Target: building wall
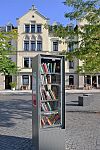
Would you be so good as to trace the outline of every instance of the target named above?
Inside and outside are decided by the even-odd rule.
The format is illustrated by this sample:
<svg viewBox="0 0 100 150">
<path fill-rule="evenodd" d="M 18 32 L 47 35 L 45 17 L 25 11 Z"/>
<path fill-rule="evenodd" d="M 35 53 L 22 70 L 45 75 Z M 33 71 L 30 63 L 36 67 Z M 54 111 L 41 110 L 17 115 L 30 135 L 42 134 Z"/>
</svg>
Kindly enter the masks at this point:
<svg viewBox="0 0 100 150">
<path fill-rule="evenodd" d="M 11 59 L 15 62 L 16 62 L 18 67 L 21 69 L 19 72 L 17 77 L 13 77 L 12 80 L 12 81 L 16 81 L 17 79 L 17 89 L 21 89 L 21 86 L 23 86 L 23 78 L 22 80 L 23 75 L 28 75 L 29 77 L 29 84 L 28 88 L 29 90 L 31 86 L 31 82 L 32 68 L 25 68 L 24 65 L 24 59 L 25 57 L 29 57 L 31 58 L 35 56 L 40 53 L 47 54 L 56 54 L 56 55 L 63 50 L 69 51 L 68 50 L 68 42 L 73 39 L 68 39 L 67 42 L 58 37 L 55 37 L 51 34 L 49 32 L 44 26 L 46 24 L 48 24 L 48 19 L 39 13 L 33 5 L 32 8 L 26 13 L 18 19 L 17 18 L 18 28 L 18 35 L 17 44 L 16 41 L 12 41 L 12 44 L 16 47 L 17 51 L 17 53 L 16 54 L 11 56 Z M 72 76 L 74 77 L 74 83 L 75 87 L 80 87 L 80 88 L 84 87 L 84 76 L 79 76 L 76 72 L 77 67 L 78 65 L 82 65 L 82 62 L 76 59 L 74 61 L 74 67 L 70 69 L 69 66 L 69 62 L 67 59 L 65 62 L 65 84 L 68 85 L 69 85 L 69 77 Z M 42 40 L 42 51 L 34 51 L 28 50 L 30 51 L 24 51 L 24 41 L 27 35 L 28 38 L 29 36 L 29 42 L 31 39 L 33 35 L 36 39 L 37 42 L 38 37 L 41 36 Z M 42 26 L 42 32 L 40 33 L 25 33 L 25 24 L 30 24 L 28 25 L 35 24 L 41 24 Z M 0 89 L 5 89 L 5 78 L 4 76 L 0 76 Z M 54 42 L 57 41 L 58 43 L 58 51 L 53 51 L 53 42 Z M 74 46 L 77 47 L 77 45 Z M 73 40 L 75 40 L 74 38 Z"/>
<path fill-rule="evenodd" d="M 18 24 L 18 40 L 17 49 L 18 47 L 17 52 L 17 66 L 22 69 L 21 70 L 19 73 L 18 77 L 17 78 L 17 88 L 20 89 L 22 85 L 23 87 L 22 76 L 25 75 L 29 75 L 29 84 L 28 88 L 30 89 L 31 80 L 30 77 L 32 73 L 32 69 L 30 68 L 24 68 L 24 57 L 31 57 L 31 58 L 35 56 L 40 53 L 49 54 L 57 54 L 62 50 L 67 50 L 67 45 L 64 40 L 62 41 L 63 40 L 57 37 L 54 37 L 49 34 L 48 29 L 44 28 L 44 25 L 47 24 L 48 24 L 48 19 L 43 16 L 33 7 L 31 8 L 33 9 L 31 9 L 23 16 L 17 20 Z M 42 51 L 39 52 L 35 51 L 24 51 L 23 46 L 24 40 L 26 35 L 30 36 L 29 37 L 30 40 L 33 34 L 34 36 L 34 37 L 38 38 L 38 36 L 41 36 L 42 38 L 43 48 L 42 46 Z M 40 33 L 25 33 L 25 24 L 33 24 L 31 23 L 37 24 L 41 24 L 42 26 L 42 32 Z M 56 42 L 54 41 L 58 41 L 58 51 L 53 51 L 53 42 Z"/>
<path fill-rule="evenodd" d="M 5 88 L 5 81 L 4 76 L 0 74 L 0 90 L 6 89 Z"/>
</svg>

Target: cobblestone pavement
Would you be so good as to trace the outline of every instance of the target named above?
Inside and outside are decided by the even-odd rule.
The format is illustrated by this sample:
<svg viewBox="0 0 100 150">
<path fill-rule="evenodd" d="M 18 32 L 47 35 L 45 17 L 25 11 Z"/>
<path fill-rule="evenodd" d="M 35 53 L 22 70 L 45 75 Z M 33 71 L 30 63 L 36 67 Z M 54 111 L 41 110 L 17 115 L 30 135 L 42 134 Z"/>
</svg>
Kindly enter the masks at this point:
<svg viewBox="0 0 100 150">
<path fill-rule="evenodd" d="M 32 124 L 31 119 L 32 115 L 31 110 L 31 95 L 27 93 L 26 95 L 20 95 L 16 94 L 16 95 L 12 94 L 8 95 L 0 95 L 0 150 L 33 150 L 32 147 Z M 66 150 L 100 150 L 100 111 L 99 113 L 100 107 L 100 102 L 99 100 L 100 94 L 95 94 L 94 97 L 94 102 L 93 102 L 88 106 L 83 107 L 81 106 L 77 106 L 77 99 L 79 94 L 67 94 L 66 99 L 66 111 L 67 109 L 66 116 L 66 145 L 65 143 Z"/>
<path fill-rule="evenodd" d="M 67 112 L 66 115 L 66 150 L 100 150 L 100 114 L 96 113 L 92 113 L 76 112 Z"/>
<path fill-rule="evenodd" d="M 74 111 L 77 112 L 77 111 L 81 112 L 79 111 L 83 112 L 81 111 L 85 112 L 83 111 L 88 112 L 100 112 L 100 94 L 98 93 L 91 93 L 93 96 L 93 102 L 91 98 L 90 103 L 90 105 L 84 107 L 82 106 L 78 106 L 78 98 L 79 96 L 83 96 L 83 93 L 74 94 L 72 93 L 67 93 L 66 96 L 66 111 Z"/>
</svg>

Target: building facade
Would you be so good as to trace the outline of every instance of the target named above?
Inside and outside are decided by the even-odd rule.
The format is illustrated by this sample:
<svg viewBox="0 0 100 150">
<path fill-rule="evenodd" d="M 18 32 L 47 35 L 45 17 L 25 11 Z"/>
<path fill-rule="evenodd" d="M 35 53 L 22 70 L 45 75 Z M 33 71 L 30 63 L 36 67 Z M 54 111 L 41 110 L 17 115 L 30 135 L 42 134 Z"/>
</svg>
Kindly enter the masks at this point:
<svg viewBox="0 0 100 150">
<path fill-rule="evenodd" d="M 9 82 L 13 81 L 17 81 L 17 85 L 16 89 L 32 89 L 32 58 L 38 54 L 40 53 L 47 54 L 53 54 L 58 55 L 62 50 L 71 51 L 72 51 L 75 46 L 74 44 L 73 46 L 73 40 L 69 38 L 68 38 L 66 43 L 65 40 L 64 40 L 58 37 L 54 37 L 52 33 L 47 29 L 45 28 L 45 24 L 49 24 L 49 19 L 44 16 L 38 12 L 34 6 L 34 4 L 30 10 L 25 14 L 21 17 L 17 19 L 17 23 L 18 37 L 17 41 L 11 41 L 11 43 L 16 49 L 16 54 L 12 56 L 11 57 L 11 58 L 17 65 L 20 69 L 16 77 L 12 76 L 6 76 L 0 75 L 0 90 L 9 89 L 10 89 Z M 96 84 L 94 85 L 99 88 L 100 82 L 100 75 L 98 74 L 94 76 L 82 76 L 77 74 L 76 72 L 77 66 L 82 64 L 83 63 L 76 59 L 73 61 L 69 61 L 68 59 L 65 63 L 65 82 L 66 88 L 83 88 L 84 84 L 88 84 L 92 86 L 95 79 Z M 8 31 L 13 29 L 14 28 L 12 24 L 7 24 L 6 28 L 5 26 L 0 28 L 2 30 Z M 70 24 L 68 28 L 73 29 L 73 25 Z"/>
</svg>

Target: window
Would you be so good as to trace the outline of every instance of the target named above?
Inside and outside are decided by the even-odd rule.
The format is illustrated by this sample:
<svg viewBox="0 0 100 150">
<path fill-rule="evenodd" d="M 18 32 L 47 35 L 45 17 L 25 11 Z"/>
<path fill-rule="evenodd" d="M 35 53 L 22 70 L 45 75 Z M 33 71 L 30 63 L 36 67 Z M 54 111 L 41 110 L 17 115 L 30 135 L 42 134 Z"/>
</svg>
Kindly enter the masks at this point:
<svg viewBox="0 0 100 150">
<path fill-rule="evenodd" d="M 36 42 L 35 41 L 31 41 L 31 51 L 35 51 L 36 47 Z"/>
<path fill-rule="evenodd" d="M 69 27 L 68 25 L 68 29 L 69 33 L 71 31 L 73 31 L 73 29 L 74 29 L 72 25 L 70 25 Z"/>
<path fill-rule="evenodd" d="M 23 85 L 29 85 L 29 76 L 27 75 L 23 75 L 22 78 Z"/>
<path fill-rule="evenodd" d="M 73 51 L 73 42 L 69 42 L 68 49 L 69 52 Z"/>
<path fill-rule="evenodd" d="M 32 25 L 31 26 L 31 33 L 35 33 L 35 24 L 34 24 Z"/>
<path fill-rule="evenodd" d="M 7 32 L 11 31 L 12 27 L 13 26 L 7 26 Z"/>
<path fill-rule="evenodd" d="M 25 57 L 24 60 L 24 68 L 32 68 L 32 58 L 28 57 Z"/>
<path fill-rule="evenodd" d="M 41 51 L 42 49 L 42 41 L 37 41 L 37 51 Z"/>
<path fill-rule="evenodd" d="M 37 25 L 37 33 L 41 33 L 41 25 Z"/>
<path fill-rule="evenodd" d="M 87 75 L 87 84 L 91 84 L 91 76 L 89 75 Z"/>
<path fill-rule="evenodd" d="M 30 58 L 30 66 L 32 69 L 32 58 Z"/>
<path fill-rule="evenodd" d="M 69 75 L 69 85 L 74 85 L 74 76 L 73 75 Z"/>
<path fill-rule="evenodd" d="M 58 41 L 54 42 L 53 43 L 53 51 L 58 51 Z"/>
<path fill-rule="evenodd" d="M 24 59 L 24 66 L 25 68 L 29 68 L 29 58 L 27 57 L 25 58 Z"/>
<path fill-rule="evenodd" d="M 25 33 L 29 33 L 30 31 L 30 25 L 26 24 L 28 25 L 25 25 Z"/>
<path fill-rule="evenodd" d="M 26 41 L 25 39 L 24 44 L 24 49 L 25 51 L 29 51 L 29 41 Z"/>
<path fill-rule="evenodd" d="M 100 86 L 100 74 L 98 77 L 98 83 Z"/>
<path fill-rule="evenodd" d="M 73 61 L 69 61 L 69 69 L 73 69 L 74 67 L 74 62 Z"/>
</svg>

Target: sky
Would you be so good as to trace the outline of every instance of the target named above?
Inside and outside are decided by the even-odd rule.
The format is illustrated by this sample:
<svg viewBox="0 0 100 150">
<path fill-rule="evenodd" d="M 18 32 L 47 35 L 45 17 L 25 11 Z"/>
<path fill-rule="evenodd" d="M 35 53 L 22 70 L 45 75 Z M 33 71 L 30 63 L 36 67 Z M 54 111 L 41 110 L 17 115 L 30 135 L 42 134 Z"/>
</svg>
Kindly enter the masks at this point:
<svg viewBox="0 0 100 150">
<path fill-rule="evenodd" d="M 57 22 L 59 22 L 63 24 L 64 25 L 65 25 L 69 22 L 68 21 L 64 16 L 64 15 L 68 10 L 68 9 L 63 3 L 64 0 L 0 0 L 0 13 L 1 15 L 0 20 L 0 26 L 4 26 L 5 25 L 9 22 L 10 22 L 15 26 L 17 26 L 16 19 L 16 18 L 20 18 L 22 16 L 30 9 L 32 5 L 36 5 L 35 6 L 40 13 L 46 17 L 50 19 L 50 24 L 51 24 L 56 21 Z"/>
</svg>

